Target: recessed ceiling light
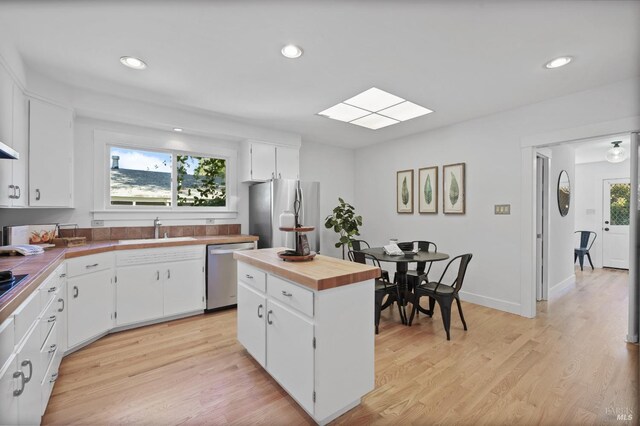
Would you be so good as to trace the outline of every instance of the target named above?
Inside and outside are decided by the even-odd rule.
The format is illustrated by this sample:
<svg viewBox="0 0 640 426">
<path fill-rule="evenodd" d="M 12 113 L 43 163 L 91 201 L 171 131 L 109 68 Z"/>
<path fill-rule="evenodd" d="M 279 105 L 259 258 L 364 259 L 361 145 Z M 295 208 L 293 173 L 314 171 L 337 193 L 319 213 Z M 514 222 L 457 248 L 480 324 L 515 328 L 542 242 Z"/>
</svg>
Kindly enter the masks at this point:
<svg viewBox="0 0 640 426">
<path fill-rule="evenodd" d="M 364 127 L 375 130 L 405 121 L 434 112 L 429 109 L 403 99 L 395 95 L 373 87 L 355 96 L 333 106 L 317 114 L 318 115 Z"/>
<path fill-rule="evenodd" d="M 147 64 L 145 62 L 138 58 L 129 56 L 123 56 L 120 58 L 120 62 L 124 65 L 130 68 L 138 70 L 142 70 L 147 68 Z"/>
<path fill-rule="evenodd" d="M 183 128 L 176 127 L 172 129 L 174 130 L 172 131 L 177 132 L 182 132 L 183 130 Z"/>
<path fill-rule="evenodd" d="M 302 54 L 303 52 L 301 48 L 297 46 L 292 44 L 289 44 L 284 46 L 281 50 L 282 55 L 290 59 L 294 59 L 299 58 Z"/>
<path fill-rule="evenodd" d="M 574 59 L 570 56 L 562 56 L 564 57 L 559 57 L 554 59 L 550 61 L 545 64 L 545 68 L 550 69 L 558 68 L 564 66 L 568 64 Z"/>
</svg>

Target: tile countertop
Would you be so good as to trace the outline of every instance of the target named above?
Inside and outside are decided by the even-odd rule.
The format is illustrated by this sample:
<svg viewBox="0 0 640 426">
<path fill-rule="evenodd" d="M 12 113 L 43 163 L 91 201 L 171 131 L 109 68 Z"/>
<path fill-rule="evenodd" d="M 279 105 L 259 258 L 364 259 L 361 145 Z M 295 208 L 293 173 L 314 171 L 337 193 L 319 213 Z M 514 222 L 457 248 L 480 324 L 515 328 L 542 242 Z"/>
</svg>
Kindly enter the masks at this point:
<svg viewBox="0 0 640 426">
<path fill-rule="evenodd" d="M 284 261 L 277 256 L 278 252 L 287 248 L 270 248 L 251 251 L 240 251 L 234 253 L 234 259 L 252 265 L 258 268 L 305 286 L 313 290 L 319 291 L 351 284 L 379 277 L 381 270 L 377 267 L 343 260 L 327 256 L 317 255 L 312 261 L 302 262 L 296 262 Z"/>
<path fill-rule="evenodd" d="M 89 242 L 85 245 L 71 248 L 54 248 L 46 250 L 44 254 L 29 256 L 0 256 L 0 270 L 11 270 L 15 275 L 28 274 L 27 278 L 0 298 L 0 323 L 10 316 L 15 310 L 43 281 L 51 273 L 66 259 L 117 250 L 124 250 L 194 245 L 218 244 L 248 242 L 257 241 L 259 237 L 248 235 L 225 235 L 220 236 L 193 237 L 194 240 L 165 242 L 150 242 L 131 244 L 121 244 L 117 241 L 101 241 Z"/>
</svg>

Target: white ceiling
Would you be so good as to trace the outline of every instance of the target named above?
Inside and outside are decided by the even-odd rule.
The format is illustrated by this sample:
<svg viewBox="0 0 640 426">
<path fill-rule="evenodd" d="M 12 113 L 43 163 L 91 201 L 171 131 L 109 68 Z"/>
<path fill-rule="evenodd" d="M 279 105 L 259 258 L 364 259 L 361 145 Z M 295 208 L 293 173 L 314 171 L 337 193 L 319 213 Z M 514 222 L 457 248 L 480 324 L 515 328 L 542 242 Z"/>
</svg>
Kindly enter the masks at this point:
<svg viewBox="0 0 640 426">
<path fill-rule="evenodd" d="M 623 142 L 619 145 L 624 148 L 629 155 L 630 151 L 630 134 L 624 134 L 622 135 L 618 135 L 591 139 L 587 141 L 581 141 L 574 144 L 575 148 L 575 163 L 578 164 L 606 161 L 606 152 L 613 146 L 611 142 L 616 141 L 621 141 Z"/>
<path fill-rule="evenodd" d="M 594 1 L 448 1 L 238 1 L 22 1 L 0 3 L 0 39 L 16 46 L 28 67 L 69 84 L 170 105 L 189 107 L 247 119 L 258 125 L 300 133 L 303 139 L 348 147 L 361 147 L 640 75 L 640 2 Z M 374 86 L 436 111 L 431 114 L 375 131 L 317 116 L 318 112 Z M 119 61 L 121 55 L 140 56 L 150 67 L 142 72 L 124 68 Z M 298 43 L 305 51 L 299 60 L 284 59 L 279 52 L 284 43 Z M 574 55 L 574 62 L 563 68 L 548 71 L 542 67 L 545 62 L 559 55 Z"/>
</svg>

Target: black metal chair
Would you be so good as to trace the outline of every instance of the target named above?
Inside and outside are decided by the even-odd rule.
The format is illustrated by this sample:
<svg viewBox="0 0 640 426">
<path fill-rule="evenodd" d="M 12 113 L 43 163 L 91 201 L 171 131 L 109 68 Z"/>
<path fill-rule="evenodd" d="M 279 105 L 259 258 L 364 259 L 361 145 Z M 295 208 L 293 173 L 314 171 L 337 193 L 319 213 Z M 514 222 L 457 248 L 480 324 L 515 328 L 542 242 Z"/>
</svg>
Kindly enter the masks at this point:
<svg viewBox="0 0 640 426">
<path fill-rule="evenodd" d="M 574 248 L 574 262 L 579 259 L 580 268 L 582 272 L 583 270 L 584 256 L 586 255 L 591 266 L 593 271 L 594 267 L 589 251 L 597 237 L 596 233 L 592 231 L 575 231 L 575 233 L 579 233 L 580 237 L 579 248 Z"/>
<path fill-rule="evenodd" d="M 436 300 L 437 301 L 441 311 L 444 326 L 448 340 L 450 340 L 450 332 L 451 306 L 454 300 L 456 301 L 460 317 L 466 332 L 467 326 L 464 318 L 458 294 L 462 286 L 468 265 L 472 257 L 472 254 L 463 254 L 452 259 L 447 265 L 443 273 L 438 282 L 431 282 L 425 281 L 419 285 L 414 290 L 414 300 L 412 312 L 409 321 L 409 325 L 411 325 L 419 305 L 420 298 L 424 296 L 429 297 L 429 311 L 433 314 Z M 458 272 L 455 279 L 451 285 L 442 283 L 448 269 L 454 262 L 459 262 Z"/>
<path fill-rule="evenodd" d="M 423 280 L 429 281 L 428 276 L 432 266 L 432 262 L 429 262 L 428 269 L 426 265 L 427 262 L 417 262 L 417 266 L 415 270 L 407 270 L 407 280 L 409 285 L 413 287 L 417 285 Z M 411 243 L 413 248 L 413 243 L 418 243 L 418 247 L 420 251 L 425 252 L 437 252 L 437 246 L 435 243 L 428 241 L 415 241 Z"/>
<path fill-rule="evenodd" d="M 364 240 L 351 240 L 351 246 L 354 251 L 358 252 L 365 248 L 371 248 L 368 242 Z M 366 263 L 365 259 L 362 255 L 362 253 L 355 253 L 354 256 L 355 262 L 360 263 Z M 389 272 L 385 270 L 382 270 L 382 278 L 390 282 L 389 276 Z"/>
<path fill-rule="evenodd" d="M 382 276 L 375 279 L 375 317 L 374 321 L 375 327 L 375 333 L 379 334 L 379 325 L 382 310 L 391 305 L 393 301 L 397 301 L 399 297 L 398 286 L 389 282 L 388 279 L 384 279 Z M 356 255 L 363 258 L 365 262 L 357 262 L 359 263 L 370 264 L 379 268 L 380 268 L 380 262 L 375 256 L 350 250 L 348 253 L 349 260 L 356 263 Z M 397 303 L 400 316 L 402 319 L 402 313 L 400 305 Z M 388 299 L 387 303 L 383 304 L 385 297 L 389 298 Z"/>
</svg>

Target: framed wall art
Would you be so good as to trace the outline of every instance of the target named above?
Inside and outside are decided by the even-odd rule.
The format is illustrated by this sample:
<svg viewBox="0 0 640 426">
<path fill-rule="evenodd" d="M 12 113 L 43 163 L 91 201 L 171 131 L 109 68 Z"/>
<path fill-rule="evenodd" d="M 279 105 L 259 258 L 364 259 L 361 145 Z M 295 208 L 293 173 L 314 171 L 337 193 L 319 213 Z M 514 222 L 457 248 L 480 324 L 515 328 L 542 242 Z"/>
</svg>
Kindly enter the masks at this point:
<svg viewBox="0 0 640 426">
<path fill-rule="evenodd" d="M 438 212 L 438 166 L 421 168 L 418 173 L 418 212 L 421 214 L 434 214 Z"/>
<path fill-rule="evenodd" d="M 397 190 L 397 213 L 413 214 L 413 178 L 414 172 L 412 168 L 411 170 L 403 170 L 397 172 L 397 180 L 396 184 Z"/>
<path fill-rule="evenodd" d="M 465 163 L 457 163 L 443 166 L 443 212 L 446 214 L 465 214 L 466 197 L 465 182 L 466 178 L 465 173 Z"/>
</svg>

